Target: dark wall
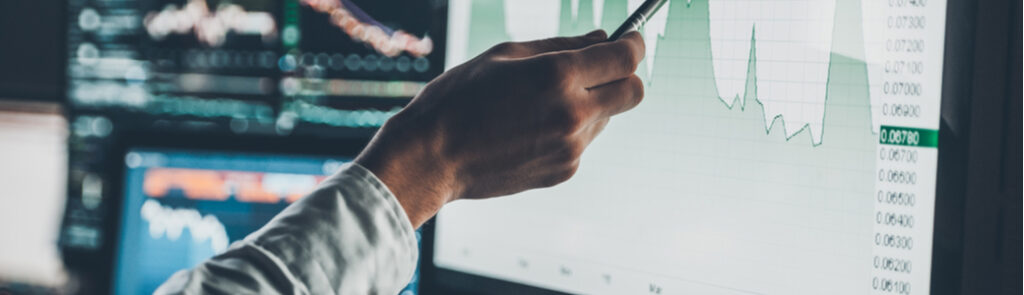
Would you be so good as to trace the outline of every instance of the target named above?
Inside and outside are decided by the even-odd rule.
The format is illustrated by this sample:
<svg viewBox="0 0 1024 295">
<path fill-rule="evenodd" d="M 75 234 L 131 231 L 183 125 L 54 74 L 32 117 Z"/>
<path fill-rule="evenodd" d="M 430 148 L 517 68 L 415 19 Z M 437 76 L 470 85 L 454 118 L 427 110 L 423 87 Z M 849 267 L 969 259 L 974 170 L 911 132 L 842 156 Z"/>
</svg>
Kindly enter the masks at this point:
<svg viewBox="0 0 1024 295">
<path fill-rule="evenodd" d="M 25 99 L 49 101 L 59 101 L 63 96 L 62 85 L 64 60 L 62 34 L 66 23 L 63 19 L 64 0 L 2 0 L 0 4 L 0 99 Z"/>
<path fill-rule="evenodd" d="M 964 208 L 963 276 L 961 294 L 1021 294 L 1022 286 L 1022 165 L 1022 120 L 1022 55 L 1021 42 L 1022 36 L 1021 1 L 1016 0 L 1000 1 L 977 1 L 977 25 L 974 32 L 973 79 L 970 93 L 969 140 L 966 173 L 966 200 Z"/>
</svg>

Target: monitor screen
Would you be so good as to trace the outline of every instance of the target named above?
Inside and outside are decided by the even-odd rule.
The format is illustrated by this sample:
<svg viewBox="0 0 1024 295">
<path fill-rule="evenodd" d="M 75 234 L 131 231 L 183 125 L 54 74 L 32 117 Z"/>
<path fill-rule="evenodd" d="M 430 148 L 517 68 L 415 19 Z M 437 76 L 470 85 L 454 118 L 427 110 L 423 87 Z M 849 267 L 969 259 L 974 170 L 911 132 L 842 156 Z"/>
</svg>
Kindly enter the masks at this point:
<svg viewBox="0 0 1024 295">
<path fill-rule="evenodd" d="M 443 71 L 446 17 L 445 0 L 410 1 L 406 0 L 84 0 L 68 2 L 67 47 L 68 98 L 73 108 L 88 111 L 141 113 L 146 115 L 221 118 L 266 123 L 282 117 L 281 127 L 288 129 L 297 122 L 340 127 L 375 127 L 382 123 L 431 79 Z"/>
<path fill-rule="evenodd" d="M 930 284 L 946 1 L 895 0 L 891 1 L 770 1 L 696 0 L 669 2 L 642 28 L 648 51 L 637 73 L 646 83 L 646 99 L 632 111 L 616 116 L 584 153 L 576 177 L 559 186 L 486 201 L 458 201 L 447 206 L 437 217 L 433 263 L 443 271 L 570 293 L 653 294 L 928 294 Z M 596 28 L 613 31 L 642 1 L 452 0 L 450 8 L 448 66 L 453 66 L 500 42 L 585 33 Z"/>
<path fill-rule="evenodd" d="M 201 262 L 226 250 L 230 244 L 257 230 L 284 208 L 313 190 L 315 186 L 340 168 L 349 159 L 298 156 L 150 149 L 132 149 L 124 157 L 126 168 L 124 194 L 117 248 L 114 281 L 114 294 L 149 294 L 174 273 L 180 270 L 192 268 Z M 406 289 L 415 293 L 417 283 L 413 281 Z"/>
</svg>

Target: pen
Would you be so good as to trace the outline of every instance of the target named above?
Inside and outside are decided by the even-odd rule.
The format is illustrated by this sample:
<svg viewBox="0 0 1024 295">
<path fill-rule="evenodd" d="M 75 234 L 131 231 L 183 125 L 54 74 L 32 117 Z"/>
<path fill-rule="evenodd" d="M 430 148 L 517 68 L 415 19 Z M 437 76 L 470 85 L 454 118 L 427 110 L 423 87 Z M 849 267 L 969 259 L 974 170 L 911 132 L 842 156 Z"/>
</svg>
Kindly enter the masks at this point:
<svg viewBox="0 0 1024 295">
<path fill-rule="evenodd" d="M 621 26 L 617 28 L 615 32 L 609 36 L 608 41 L 615 41 L 623 35 L 631 31 L 636 30 L 645 25 L 650 17 L 652 17 L 668 0 L 645 0 L 637 9 Z"/>
</svg>

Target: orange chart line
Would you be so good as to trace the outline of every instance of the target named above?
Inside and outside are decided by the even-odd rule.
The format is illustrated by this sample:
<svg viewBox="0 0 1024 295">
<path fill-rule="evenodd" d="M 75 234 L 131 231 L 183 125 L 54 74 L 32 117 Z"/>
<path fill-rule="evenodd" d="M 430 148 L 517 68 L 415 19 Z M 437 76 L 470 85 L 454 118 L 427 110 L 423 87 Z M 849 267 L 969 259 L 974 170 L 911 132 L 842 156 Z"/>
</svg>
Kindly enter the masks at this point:
<svg viewBox="0 0 1024 295">
<path fill-rule="evenodd" d="M 367 44 L 383 55 L 390 57 L 395 57 L 405 52 L 417 57 L 429 55 L 433 50 L 433 42 L 429 36 L 419 38 L 401 30 L 393 30 L 377 23 L 364 12 L 349 1 L 331 0 L 302 0 L 303 4 L 310 6 L 315 11 L 328 14 L 332 23 L 355 41 Z"/>
</svg>

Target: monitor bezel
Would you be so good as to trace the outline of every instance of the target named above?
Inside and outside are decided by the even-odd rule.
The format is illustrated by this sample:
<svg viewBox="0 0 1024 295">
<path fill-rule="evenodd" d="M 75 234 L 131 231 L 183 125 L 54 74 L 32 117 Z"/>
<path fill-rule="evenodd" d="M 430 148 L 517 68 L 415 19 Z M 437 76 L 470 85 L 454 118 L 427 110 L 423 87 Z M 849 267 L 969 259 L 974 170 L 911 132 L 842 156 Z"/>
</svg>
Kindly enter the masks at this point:
<svg viewBox="0 0 1024 295">
<path fill-rule="evenodd" d="M 976 2 L 965 0 L 949 0 L 947 4 L 945 31 L 939 136 L 939 144 L 932 257 L 930 284 L 932 294 L 959 294 L 962 273 L 964 210 L 966 182 L 966 163 L 969 156 L 969 128 L 964 127 L 968 124 L 970 83 L 972 75 L 974 43 Z M 424 246 L 421 252 L 423 283 L 421 288 L 430 294 L 477 294 L 485 290 L 489 294 L 566 294 L 561 292 L 529 285 L 440 267 L 434 263 L 434 223 L 432 219 L 424 225 Z M 997 35 L 1005 32 L 990 32 Z"/>
</svg>

